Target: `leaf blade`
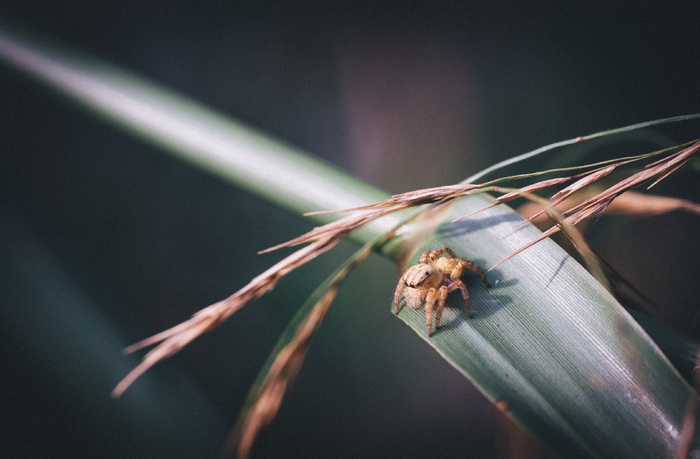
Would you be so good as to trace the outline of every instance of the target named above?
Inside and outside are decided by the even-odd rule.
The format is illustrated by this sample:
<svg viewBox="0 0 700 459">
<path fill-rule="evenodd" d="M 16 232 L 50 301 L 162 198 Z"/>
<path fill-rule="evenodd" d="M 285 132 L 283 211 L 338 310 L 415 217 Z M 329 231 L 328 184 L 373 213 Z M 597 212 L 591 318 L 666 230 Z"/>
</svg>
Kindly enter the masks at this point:
<svg viewBox="0 0 700 459">
<path fill-rule="evenodd" d="M 273 138 L 247 125 L 154 83 L 93 57 L 31 37 L 0 23 L 0 61 L 29 75 L 113 124 L 269 202 L 297 215 L 315 211 L 354 207 L 385 199 L 386 193 L 287 143 Z M 363 243 L 390 230 L 400 219 L 389 217 L 358 230 L 352 237 Z M 310 221 L 325 223 L 334 219 L 332 215 L 316 215 Z"/>
<path fill-rule="evenodd" d="M 695 395 L 640 327 L 584 269 L 551 241 L 546 240 L 528 249 L 487 275 L 495 288 L 487 290 L 475 278 L 467 278 L 474 318 L 468 319 L 455 295 L 444 311 L 441 328 L 430 338 L 426 337 L 424 312 L 403 307 L 399 316 L 456 368 L 470 379 L 491 400 L 508 406 L 510 415 L 554 451 L 575 457 L 672 457 L 679 446 L 688 401 Z M 489 266 L 540 234 L 528 224 L 513 227 L 522 219 L 507 208 L 498 207 L 464 221 L 442 224 L 433 239 L 423 244 L 423 249 L 435 249 L 445 245 L 482 266 Z M 485 206 L 489 201 L 484 195 L 459 199 L 445 221 Z"/>
</svg>

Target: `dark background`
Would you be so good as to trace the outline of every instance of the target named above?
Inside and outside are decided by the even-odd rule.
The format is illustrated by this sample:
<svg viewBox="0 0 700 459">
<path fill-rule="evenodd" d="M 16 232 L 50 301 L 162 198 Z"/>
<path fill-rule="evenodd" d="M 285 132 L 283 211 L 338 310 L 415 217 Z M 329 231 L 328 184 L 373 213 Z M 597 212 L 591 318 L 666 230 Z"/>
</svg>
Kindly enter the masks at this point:
<svg viewBox="0 0 700 459">
<path fill-rule="evenodd" d="M 133 71 L 315 154 L 391 192 L 453 183 L 499 160 L 556 141 L 638 122 L 700 111 L 700 39 L 697 2 L 443 2 L 405 2 L 395 6 L 376 2 L 200 2 L 188 1 L 4 2 L 0 6 L 1 19 Z M 257 256 L 257 251 L 298 235 L 309 225 L 118 131 L 5 66 L 0 66 L 0 417 L 0 457 L 217 457 L 253 380 L 287 321 L 313 288 L 353 249 L 347 244 L 291 276 L 268 295 L 145 376 L 117 401 L 108 393 L 138 360 L 120 355 L 122 347 L 178 323 L 202 307 L 226 297 L 280 258 L 276 254 Z M 254 457 L 494 457 L 499 445 L 492 408 L 475 389 L 388 311 L 397 275 L 392 264 L 377 257 L 356 273 L 342 291 L 275 423 L 259 439 Z M 700 288 L 697 279 L 697 216 L 677 213 L 628 223 L 619 221 L 595 240 L 602 253 L 660 305 L 659 318 L 690 333 Z M 680 173 L 656 192 L 700 201 L 696 175 Z M 666 129 L 681 142 L 697 137 L 697 122 Z"/>
</svg>

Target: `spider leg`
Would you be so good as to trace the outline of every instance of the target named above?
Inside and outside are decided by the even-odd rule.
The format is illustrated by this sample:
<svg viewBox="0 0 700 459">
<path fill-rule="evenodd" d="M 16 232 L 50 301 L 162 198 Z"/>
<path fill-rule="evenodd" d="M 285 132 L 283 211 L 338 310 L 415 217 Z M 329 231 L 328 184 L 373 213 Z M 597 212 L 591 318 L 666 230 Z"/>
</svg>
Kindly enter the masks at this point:
<svg viewBox="0 0 700 459">
<path fill-rule="evenodd" d="M 399 282 L 395 291 L 394 298 L 394 314 L 398 315 L 399 311 L 399 300 L 402 292 L 405 286 L 405 283 L 404 276 L 402 276 Z"/>
<path fill-rule="evenodd" d="M 435 325 L 435 329 L 439 328 L 442 314 L 449 291 L 448 287 L 442 285 L 438 292 L 438 301 L 436 318 Z"/>
<path fill-rule="evenodd" d="M 468 269 L 476 273 L 481 277 L 482 281 L 487 288 L 490 288 L 491 286 L 486 277 L 485 274 L 482 269 L 478 266 L 472 263 L 468 260 L 464 260 L 462 264 L 464 268 Z"/>
<path fill-rule="evenodd" d="M 438 257 L 438 256 L 443 254 L 447 254 L 451 257 L 453 257 L 457 258 L 454 252 L 449 248 L 445 247 L 445 248 L 438 249 L 431 252 L 430 253 L 431 257 L 434 258 Z"/>
<path fill-rule="evenodd" d="M 423 264 L 427 264 L 429 261 L 431 257 L 432 252 L 429 250 L 427 250 L 422 253 L 419 261 Z"/>
<path fill-rule="evenodd" d="M 453 280 L 448 284 L 447 288 L 450 292 L 459 288 L 460 289 L 465 302 L 466 310 L 468 316 L 472 318 L 472 314 L 470 309 L 469 300 L 469 296 L 468 291 L 465 284 L 458 278 Z"/>
<path fill-rule="evenodd" d="M 425 302 L 426 318 L 426 324 L 428 336 L 431 336 L 433 332 L 432 322 L 433 316 L 433 310 L 434 304 L 437 298 L 437 292 L 435 288 L 430 288 L 426 296 Z"/>
</svg>

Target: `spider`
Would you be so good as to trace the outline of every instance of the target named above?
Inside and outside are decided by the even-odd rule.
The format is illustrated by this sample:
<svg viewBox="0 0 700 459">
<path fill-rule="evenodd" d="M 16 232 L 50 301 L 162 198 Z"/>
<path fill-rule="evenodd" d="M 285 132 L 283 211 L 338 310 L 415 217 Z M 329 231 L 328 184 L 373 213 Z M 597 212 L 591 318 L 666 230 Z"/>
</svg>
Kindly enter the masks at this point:
<svg viewBox="0 0 700 459">
<path fill-rule="evenodd" d="M 402 291 L 408 306 L 414 309 L 418 309 L 425 303 L 427 332 L 430 337 L 433 332 L 433 308 L 437 300 L 437 310 L 435 322 L 435 330 L 439 327 L 442 313 L 449 292 L 460 289 L 465 302 L 467 314 L 471 317 L 468 292 L 464 283 L 460 280 L 463 270 L 467 269 L 479 274 L 485 286 L 491 287 L 482 269 L 468 260 L 457 256 L 450 248 L 442 248 L 432 251 L 428 250 L 422 253 L 419 263 L 407 269 L 403 274 L 397 286 L 394 296 L 394 313 L 399 314 L 399 301 Z M 439 257 L 445 254 L 449 256 Z"/>
</svg>

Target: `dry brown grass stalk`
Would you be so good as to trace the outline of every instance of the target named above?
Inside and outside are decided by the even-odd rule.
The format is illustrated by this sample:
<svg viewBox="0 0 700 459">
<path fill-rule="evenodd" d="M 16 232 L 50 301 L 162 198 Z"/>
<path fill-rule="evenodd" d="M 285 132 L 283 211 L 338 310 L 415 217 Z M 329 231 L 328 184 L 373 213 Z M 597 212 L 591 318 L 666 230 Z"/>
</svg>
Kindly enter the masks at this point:
<svg viewBox="0 0 700 459">
<path fill-rule="evenodd" d="M 243 413 L 239 419 L 239 424 L 235 427 L 233 437 L 228 448 L 230 453 L 234 453 L 239 458 L 248 458 L 255 439 L 262 428 L 270 424 L 276 416 L 288 387 L 296 377 L 316 331 L 325 317 L 337 293 L 339 286 L 337 285 L 327 291 L 303 322 L 299 326 L 293 340 L 289 343 L 279 352 L 259 390 L 257 398 L 250 408 Z"/>
<path fill-rule="evenodd" d="M 258 298 L 271 289 L 280 279 L 293 270 L 335 246 L 342 238 L 342 234 L 335 237 L 329 236 L 317 240 L 290 255 L 250 281 L 247 285 L 226 299 L 205 308 L 194 314 L 191 319 L 126 348 L 124 352 L 129 353 L 156 344 L 158 345 L 145 355 L 141 363 L 130 372 L 115 388 L 112 393 L 113 397 L 118 397 L 141 375 L 152 366 L 176 353 L 196 338 L 218 326 L 249 302 Z"/>
<path fill-rule="evenodd" d="M 395 195 L 388 200 L 357 208 L 318 213 L 341 212 L 358 212 L 312 230 L 301 236 L 263 251 L 261 253 L 305 243 L 309 245 L 293 253 L 267 270 L 228 298 L 205 308 L 193 315 L 191 319 L 126 348 L 125 352 L 129 353 L 153 345 L 157 346 L 146 354 L 141 363 L 128 374 L 113 390 L 113 396 L 119 396 L 143 373 L 158 362 L 171 356 L 202 334 L 218 326 L 246 304 L 267 292 L 286 274 L 333 247 L 351 232 L 382 216 L 405 209 L 428 204 L 440 204 L 468 194 L 488 191 L 502 193 L 491 205 L 481 210 L 508 202 L 521 196 L 574 180 L 572 184 L 554 194 L 551 198 L 553 205 L 560 204 L 575 193 L 606 176 L 620 166 L 661 153 L 660 152 L 623 159 L 614 163 L 608 162 L 590 171 L 571 176 L 548 179 L 527 185 L 517 190 L 501 188 L 492 184 L 511 179 L 518 179 L 539 175 L 543 173 L 516 176 L 493 180 L 482 184 L 461 184 L 417 190 Z M 689 158 L 700 150 L 700 142 L 695 141 L 692 145 L 650 164 L 644 169 L 567 209 L 560 211 L 565 217 L 562 223 L 574 225 L 607 209 L 614 200 L 627 191 L 653 180 L 650 188 L 685 164 Z M 492 269 L 543 239 L 559 232 L 563 224 L 556 224 L 544 232 L 542 236 L 494 265 Z M 698 211 L 697 204 L 682 204 L 683 208 Z M 655 212 L 661 211 L 657 205 Z M 677 208 L 679 203 L 672 204 Z"/>
<path fill-rule="evenodd" d="M 378 209 L 362 213 L 347 216 L 338 220 L 319 227 L 315 227 L 310 231 L 296 238 L 261 251 L 258 253 L 262 254 L 277 250 L 281 248 L 294 246 L 323 239 L 340 240 L 354 230 L 359 228 L 376 219 L 409 206 L 405 206 L 398 209 Z"/>
<path fill-rule="evenodd" d="M 477 212 L 523 197 L 535 202 L 543 209 L 533 213 L 527 220 L 533 220 L 545 212 L 555 223 L 538 238 L 497 263 L 492 269 L 540 241 L 562 230 L 581 251 L 584 257 L 603 280 L 601 272 L 610 267 L 592 252 L 575 225 L 609 209 L 613 201 L 633 189 L 650 182 L 649 189 L 683 166 L 691 156 L 700 151 L 700 140 L 651 164 L 610 186 L 576 199 L 584 188 L 588 189 L 624 165 L 656 155 L 660 152 L 591 165 L 588 171 L 574 175 L 543 180 L 516 189 L 500 187 L 496 184 L 509 180 L 535 177 L 552 171 L 503 178 L 480 184 L 462 184 L 424 189 L 398 194 L 385 201 L 351 209 L 315 213 L 355 212 L 336 221 L 315 228 L 305 234 L 261 252 L 308 243 L 308 245 L 296 251 L 271 267 L 228 298 L 205 308 L 194 314 L 189 320 L 126 348 L 125 352 L 129 353 L 152 345 L 156 345 L 143 359 L 113 390 L 113 396 L 118 397 L 141 375 L 158 362 L 171 356 L 198 337 L 218 326 L 249 302 L 258 298 L 271 289 L 285 275 L 332 248 L 350 233 L 372 221 L 394 212 L 429 204 L 438 205 L 459 197 L 479 192 L 492 192 L 500 194 L 493 203 Z M 364 248 L 348 268 L 338 272 L 306 317 L 302 319 L 290 341 L 279 351 L 250 404 L 240 417 L 229 446 L 241 457 L 247 457 L 260 430 L 276 416 L 284 394 L 298 372 L 314 335 L 336 296 L 340 284 L 350 269 L 363 261 L 377 244 Z M 682 209 L 700 213 L 700 205 L 676 199 L 663 197 L 643 202 L 638 199 L 633 203 L 637 212 L 659 213 L 671 210 Z M 571 183 L 547 199 L 536 197 L 533 193 L 567 183 Z M 393 236 L 392 232 L 383 237 L 382 242 Z"/>
<path fill-rule="evenodd" d="M 228 453 L 239 458 L 248 458 L 254 442 L 261 429 L 270 424 L 276 416 L 286 392 L 298 373 L 315 334 L 330 308 L 337 294 L 341 284 L 352 269 L 360 264 L 372 253 L 374 245 L 368 245 L 358 252 L 349 264 L 337 272 L 330 281 L 310 311 L 302 320 L 296 328 L 293 337 L 276 355 L 265 376 L 246 407 L 241 414 L 229 440 L 227 448 Z"/>
<path fill-rule="evenodd" d="M 616 198 L 629 191 L 650 182 L 648 189 L 652 187 L 684 165 L 690 158 L 700 150 L 700 140 L 691 145 L 658 161 L 648 165 L 642 170 L 608 187 L 579 203 L 561 212 L 566 218 L 543 232 L 542 235 L 500 261 L 489 269 L 494 268 L 542 240 L 560 231 L 563 223 L 570 225 L 575 225 L 585 220 L 602 214 Z M 622 161 L 586 174 L 575 175 L 567 179 L 578 179 L 566 188 L 554 194 L 550 199 L 553 205 L 557 205 L 581 190 L 611 173 L 616 168 L 628 162 Z M 513 191 L 492 186 L 493 191 L 505 193 L 495 200 L 500 204 L 516 198 L 527 188 L 538 187 L 534 184 L 522 189 Z M 700 207 L 693 203 L 686 203 L 682 208 L 697 212 Z M 667 207 L 667 211 L 678 209 L 678 202 L 665 201 L 672 206 Z M 660 212 L 658 200 L 655 207 L 656 212 Z M 539 216 L 542 211 L 533 215 L 531 219 Z"/>
</svg>

